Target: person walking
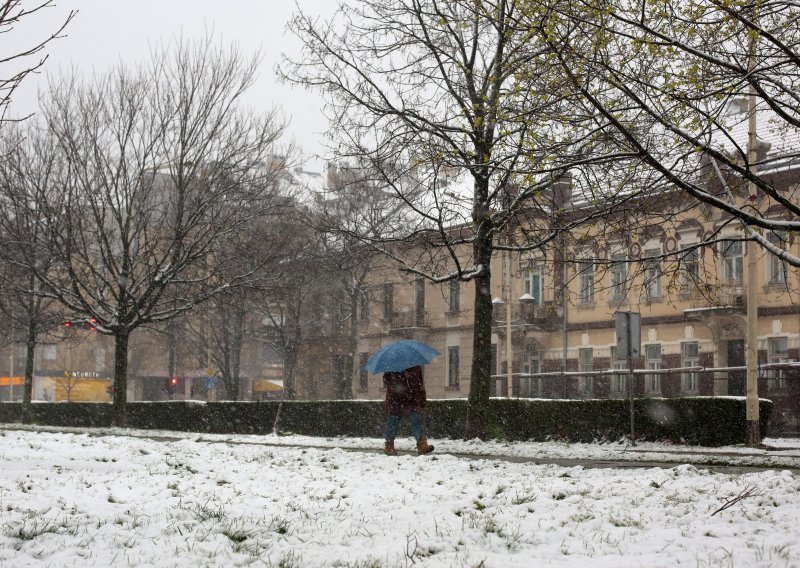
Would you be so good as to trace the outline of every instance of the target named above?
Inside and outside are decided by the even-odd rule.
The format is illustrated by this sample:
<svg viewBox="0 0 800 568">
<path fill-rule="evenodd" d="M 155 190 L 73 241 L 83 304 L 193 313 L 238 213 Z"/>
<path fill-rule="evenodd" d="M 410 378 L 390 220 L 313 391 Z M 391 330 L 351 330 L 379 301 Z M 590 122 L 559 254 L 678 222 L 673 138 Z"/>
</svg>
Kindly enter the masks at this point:
<svg viewBox="0 0 800 568">
<path fill-rule="evenodd" d="M 401 417 L 409 417 L 413 434 L 416 440 L 417 454 L 422 455 L 431 453 L 434 449 L 433 445 L 428 444 L 422 414 L 427 403 L 422 366 L 415 366 L 399 372 L 386 372 L 383 376 L 383 380 L 386 391 L 385 410 L 388 416 L 385 431 L 385 443 L 384 454 L 389 455 L 398 455 L 393 443 L 398 430 Z"/>
</svg>

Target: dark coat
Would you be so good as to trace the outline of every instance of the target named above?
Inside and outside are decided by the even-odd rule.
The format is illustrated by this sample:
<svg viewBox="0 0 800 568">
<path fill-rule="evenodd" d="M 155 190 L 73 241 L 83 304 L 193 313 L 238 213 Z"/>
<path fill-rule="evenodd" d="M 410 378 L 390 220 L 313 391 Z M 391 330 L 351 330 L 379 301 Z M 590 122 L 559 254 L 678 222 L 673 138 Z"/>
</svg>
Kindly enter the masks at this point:
<svg viewBox="0 0 800 568">
<path fill-rule="evenodd" d="M 418 366 L 399 372 L 388 372 L 383 374 L 383 379 L 386 390 L 385 410 L 387 414 L 398 416 L 408 416 L 411 410 L 425 408 L 427 402 L 423 376 L 422 367 Z"/>
</svg>

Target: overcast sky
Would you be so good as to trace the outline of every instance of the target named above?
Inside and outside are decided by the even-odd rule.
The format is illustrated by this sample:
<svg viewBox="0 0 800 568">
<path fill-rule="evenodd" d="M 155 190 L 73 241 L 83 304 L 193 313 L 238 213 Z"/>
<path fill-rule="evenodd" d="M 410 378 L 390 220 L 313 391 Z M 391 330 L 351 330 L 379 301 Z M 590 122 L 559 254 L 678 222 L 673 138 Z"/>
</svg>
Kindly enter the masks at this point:
<svg viewBox="0 0 800 568">
<path fill-rule="evenodd" d="M 10 42 L 29 42 L 32 36 L 39 38 L 55 29 L 72 9 L 79 12 L 65 31 L 66 36 L 48 46 L 48 58 L 43 73 L 29 77 L 15 95 L 11 110 L 13 115 L 36 111 L 37 90 L 46 86 L 47 74 L 57 74 L 72 67 L 88 75 L 94 72 L 103 72 L 120 61 L 134 63 L 146 59 L 151 45 L 178 35 L 188 38 L 203 37 L 210 28 L 217 40 L 225 43 L 238 42 L 244 54 L 248 55 L 260 49 L 263 58 L 258 81 L 251 90 L 246 102 L 257 109 L 267 110 L 273 105 L 279 106 L 291 120 L 290 133 L 306 153 L 322 154 L 322 136 L 326 123 L 321 112 L 322 101 L 319 96 L 297 87 L 280 84 L 273 69 L 283 53 L 291 55 L 299 53 L 299 42 L 284 30 L 286 23 L 296 9 L 295 2 L 286 0 L 114 0 L 56 0 L 56 6 L 18 30 Z M 302 11 L 324 17 L 330 16 L 335 8 L 335 0 L 296 0 Z M 9 49 L 9 40 L 5 40 L 4 49 Z"/>
</svg>

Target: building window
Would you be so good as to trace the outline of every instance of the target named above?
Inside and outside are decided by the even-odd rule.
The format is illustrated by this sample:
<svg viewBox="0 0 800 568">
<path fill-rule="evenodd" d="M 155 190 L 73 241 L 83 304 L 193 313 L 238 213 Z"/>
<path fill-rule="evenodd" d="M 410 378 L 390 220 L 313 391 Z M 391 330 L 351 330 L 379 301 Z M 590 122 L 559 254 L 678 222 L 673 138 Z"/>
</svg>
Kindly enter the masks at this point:
<svg viewBox="0 0 800 568">
<path fill-rule="evenodd" d="M 623 252 L 611 255 L 611 276 L 612 280 L 611 285 L 611 296 L 612 300 L 620 301 L 625 298 L 627 275 L 627 269 L 626 256 Z"/>
<path fill-rule="evenodd" d="M 425 294 L 425 280 L 422 278 L 418 278 L 415 283 L 416 294 L 415 295 L 415 324 L 417 327 L 421 327 L 425 325 L 425 314 L 426 316 L 425 307 L 426 303 Z"/>
<path fill-rule="evenodd" d="M 531 296 L 535 305 L 541 305 L 543 298 L 543 265 L 536 261 L 531 261 L 524 271 L 524 294 Z"/>
<path fill-rule="evenodd" d="M 645 259 L 644 274 L 644 290 L 647 298 L 661 298 L 661 259 L 659 257 L 662 252 L 658 249 L 646 249 L 643 254 Z"/>
<path fill-rule="evenodd" d="M 449 283 L 449 314 L 456 314 L 460 312 L 460 282 L 457 280 L 451 280 Z"/>
<path fill-rule="evenodd" d="M 680 247 L 682 251 L 680 259 L 680 266 L 681 280 L 680 278 L 681 291 L 685 293 L 694 290 L 697 286 L 699 282 L 699 271 L 698 250 L 695 245 L 691 244 Z"/>
<path fill-rule="evenodd" d="M 383 319 L 391 321 L 393 319 L 394 311 L 393 299 L 394 293 L 393 284 L 387 283 L 383 285 Z"/>
<path fill-rule="evenodd" d="M 645 359 L 646 369 L 651 370 L 657 370 L 661 369 L 661 344 L 645 345 Z M 651 394 L 661 394 L 661 375 L 657 373 L 646 374 L 645 391 Z"/>
<path fill-rule="evenodd" d="M 612 375 L 610 389 L 612 393 L 622 394 L 627 392 L 627 383 L 628 369 L 626 359 L 617 359 L 617 347 L 613 345 L 610 349 L 610 356 L 612 369 L 621 371 L 620 373 Z"/>
<path fill-rule="evenodd" d="M 595 266 L 591 259 L 578 260 L 578 266 L 579 270 L 578 277 L 578 300 L 579 304 L 589 305 L 594 303 L 595 285 Z"/>
<path fill-rule="evenodd" d="M 361 391 L 368 391 L 368 374 L 366 366 L 368 359 L 368 353 L 362 351 L 359 355 L 359 367 L 358 390 Z"/>
<path fill-rule="evenodd" d="M 43 345 L 43 355 L 44 359 L 52 361 L 57 358 L 57 345 Z"/>
<path fill-rule="evenodd" d="M 523 361 L 523 375 L 535 375 L 541 372 L 541 358 L 539 350 L 536 345 L 528 345 L 525 352 L 525 357 Z M 519 384 L 519 391 L 518 396 L 523 398 L 541 396 L 541 377 L 521 376 Z"/>
<path fill-rule="evenodd" d="M 368 288 L 364 287 L 360 289 L 359 296 L 360 317 L 360 321 L 364 323 L 369 322 L 369 292 Z"/>
<path fill-rule="evenodd" d="M 768 339 L 768 363 L 786 363 L 790 361 L 788 357 L 788 337 L 777 337 Z M 772 369 L 769 374 L 770 378 L 769 385 L 770 390 L 785 390 L 788 386 L 788 382 L 785 370 L 779 369 Z"/>
<path fill-rule="evenodd" d="M 579 348 L 579 372 L 585 373 L 593 371 L 593 348 Z M 587 395 L 593 393 L 593 377 L 590 375 L 586 376 L 580 376 L 578 382 L 578 388 L 581 393 Z"/>
<path fill-rule="evenodd" d="M 788 269 L 786 262 L 782 260 L 774 254 L 768 253 L 768 261 L 767 265 L 768 273 L 768 283 L 771 285 L 786 285 Z M 767 237 L 769 242 L 779 248 L 784 249 L 786 245 L 786 234 L 781 232 L 770 232 Z"/>
<path fill-rule="evenodd" d="M 94 350 L 95 362 L 95 370 L 99 373 L 104 373 L 106 369 L 106 350 L 102 347 L 97 346 Z"/>
<path fill-rule="evenodd" d="M 741 287 L 743 283 L 743 266 L 744 268 L 743 247 L 741 241 L 724 241 L 722 244 L 722 274 L 723 278 L 730 286 Z"/>
<path fill-rule="evenodd" d="M 681 344 L 682 367 L 695 367 L 699 366 L 699 342 L 685 342 Z M 686 393 L 693 394 L 699 391 L 698 373 L 695 371 L 687 371 L 682 374 L 682 391 Z"/>
<path fill-rule="evenodd" d="M 459 386 L 460 377 L 459 376 L 459 346 L 450 346 L 447 351 L 448 355 L 448 387 L 455 388 Z"/>
</svg>

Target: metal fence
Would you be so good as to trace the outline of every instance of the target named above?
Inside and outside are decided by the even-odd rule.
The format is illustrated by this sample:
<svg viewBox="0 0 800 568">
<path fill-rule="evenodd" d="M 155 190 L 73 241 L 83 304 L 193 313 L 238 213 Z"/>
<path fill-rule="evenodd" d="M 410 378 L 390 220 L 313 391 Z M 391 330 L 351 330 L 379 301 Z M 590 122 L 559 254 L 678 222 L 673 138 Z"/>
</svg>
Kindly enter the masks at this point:
<svg viewBox="0 0 800 568">
<path fill-rule="evenodd" d="M 567 386 L 567 379 L 573 378 L 600 377 L 627 377 L 631 375 L 638 376 L 663 375 L 669 376 L 695 373 L 700 374 L 727 374 L 727 376 L 715 376 L 714 381 L 729 381 L 732 373 L 746 373 L 746 366 L 713 367 L 693 366 L 655 369 L 636 369 L 630 370 L 625 368 L 590 371 L 557 371 L 534 373 L 512 373 L 512 379 L 562 379 L 563 385 Z M 789 376 L 782 371 L 800 371 L 800 361 L 791 363 L 769 363 L 759 364 L 757 368 L 759 379 L 774 380 L 788 380 Z M 496 386 L 496 397 L 508 396 L 507 384 L 508 374 L 496 374 L 491 376 Z M 521 396 L 517 394 L 514 398 L 560 398 L 556 396 Z M 692 394 L 690 391 L 682 394 Z M 565 387 L 564 394 L 568 394 Z"/>
<path fill-rule="evenodd" d="M 713 375 L 712 381 L 728 381 L 725 393 L 717 393 L 717 388 L 712 388 L 711 393 L 705 392 L 703 396 L 746 396 L 746 366 L 713 367 L 694 366 L 662 369 L 613 369 L 593 371 L 558 371 L 535 373 L 512 373 L 512 381 L 517 383 L 513 398 L 585 399 L 600 398 L 594 395 L 593 388 L 581 392 L 579 380 L 588 378 L 617 377 L 616 389 L 612 391 L 609 384 L 609 393 L 601 398 L 630 399 L 631 440 L 635 443 L 634 399 L 664 397 L 660 387 L 657 391 L 649 390 L 645 384 L 643 389 L 635 389 L 634 382 L 627 380 L 632 376 L 649 378 L 655 376 Z M 781 408 L 782 420 L 788 418 L 797 423 L 800 419 L 800 409 L 796 408 L 799 398 L 795 392 L 795 401 L 790 393 L 790 380 L 799 378 L 800 363 L 760 363 L 757 368 L 759 381 L 767 380 L 767 392 L 759 392 L 759 398 L 766 394 L 774 398 L 781 398 L 783 403 L 789 402 L 788 407 Z M 508 375 L 492 375 L 495 397 L 508 397 Z M 695 381 L 693 392 L 680 389 L 665 397 L 700 396 L 699 381 Z M 578 379 L 578 387 L 570 389 L 570 379 Z M 533 379 L 537 380 L 536 387 L 531 388 Z M 526 380 L 528 388 L 521 388 Z"/>
</svg>

